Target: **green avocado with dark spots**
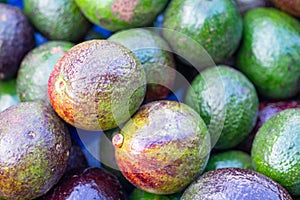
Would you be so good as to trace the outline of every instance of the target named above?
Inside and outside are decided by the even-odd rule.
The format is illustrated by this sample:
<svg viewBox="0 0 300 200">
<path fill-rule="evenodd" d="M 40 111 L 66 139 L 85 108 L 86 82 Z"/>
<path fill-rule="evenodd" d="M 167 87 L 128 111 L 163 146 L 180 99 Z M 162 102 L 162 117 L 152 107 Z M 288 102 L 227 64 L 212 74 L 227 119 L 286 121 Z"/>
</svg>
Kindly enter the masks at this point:
<svg viewBox="0 0 300 200">
<path fill-rule="evenodd" d="M 261 96 L 272 99 L 286 99 L 295 96 L 299 90 L 300 72 L 300 22 L 291 16 L 283 12 L 273 8 L 258 8 L 248 11 L 244 17 L 243 40 L 241 46 L 237 54 L 237 68 L 241 71 L 253 82 Z"/>
<path fill-rule="evenodd" d="M 13 200 L 34 199 L 44 194 L 48 191 L 58 182 L 65 172 L 69 158 L 71 143 L 70 135 L 66 126 L 50 107 L 34 102 L 23 102 L 16 105 L 12 106 L 0 113 L 0 142 L 1 146 L 0 151 L 0 197 L 9 200 Z"/>
<path fill-rule="evenodd" d="M 0 112 L 11 106 L 19 103 L 20 101 L 17 94 L 16 85 L 16 80 L 14 79 L 10 79 L 8 80 L 1 80 L 0 83 Z"/>
</svg>

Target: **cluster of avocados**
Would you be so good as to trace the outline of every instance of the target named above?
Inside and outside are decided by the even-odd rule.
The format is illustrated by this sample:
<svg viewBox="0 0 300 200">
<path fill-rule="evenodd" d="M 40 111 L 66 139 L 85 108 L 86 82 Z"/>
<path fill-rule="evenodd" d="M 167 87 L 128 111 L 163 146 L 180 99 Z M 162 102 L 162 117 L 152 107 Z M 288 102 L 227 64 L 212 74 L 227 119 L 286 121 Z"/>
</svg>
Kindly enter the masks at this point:
<svg viewBox="0 0 300 200">
<path fill-rule="evenodd" d="M 300 0 L 44 0 L 0 0 L 0 200 L 68 200 L 73 199 L 98 200 L 251 200 L 256 199 L 287 200 L 300 199 Z M 83 132 L 86 138 L 96 134 L 102 139 L 93 142 L 97 147 L 97 154 L 91 153 L 79 136 L 78 132 Z M 97 166 L 89 161 L 95 159 Z"/>
</svg>

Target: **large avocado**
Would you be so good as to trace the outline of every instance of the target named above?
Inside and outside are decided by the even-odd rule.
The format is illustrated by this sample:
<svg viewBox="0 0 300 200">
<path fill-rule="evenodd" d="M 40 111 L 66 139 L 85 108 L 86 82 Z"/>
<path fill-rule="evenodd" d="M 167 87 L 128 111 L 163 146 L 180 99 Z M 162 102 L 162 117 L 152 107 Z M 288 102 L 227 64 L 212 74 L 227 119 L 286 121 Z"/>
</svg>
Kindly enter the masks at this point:
<svg viewBox="0 0 300 200">
<path fill-rule="evenodd" d="M 0 151 L 0 197 L 9 200 L 14 200 L 33 199 L 46 193 L 52 187 L 56 184 L 65 172 L 68 162 L 71 144 L 69 133 L 64 123 L 58 117 L 52 109 L 39 103 L 31 102 L 25 102 L 12 106 L 0 113 L 0 142 L 1 146 Z"/>
<path fill-rule="evenodd" d="M 284 12 L 271 8 L 259 8 L 248 11 L 244 18 L 243 41 L 237 55 L 237 68 L 243 72 L 254 84 L 262 96 L 273 99 L 285 99 L 296 95 L 299 89 L 300 67 L 300 22 Z"/>
</svg>

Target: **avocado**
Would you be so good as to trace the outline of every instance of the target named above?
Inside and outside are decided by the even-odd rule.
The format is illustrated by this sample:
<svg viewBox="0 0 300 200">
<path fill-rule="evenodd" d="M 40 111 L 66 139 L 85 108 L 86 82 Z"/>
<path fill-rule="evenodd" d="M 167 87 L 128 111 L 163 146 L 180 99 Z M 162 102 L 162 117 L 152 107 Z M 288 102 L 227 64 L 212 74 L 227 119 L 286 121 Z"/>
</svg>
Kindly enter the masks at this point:
<svg viewBox="0 0 300 200">
<path fill-rule="evenodd" d="M 187 92 L 185 99 L 185 103 L 193 108 L 198 112 L 205 122 L 211 135 L 212 147 L 219 149 L 226 149 L 234 147 L 244 140 L 251 131 L 255 124 L 258 112 L 258 97 L 255 89 L 252 83 L 241 73 L 233 68 L 223 65 L 219 65 L 219 66 L 208 68 L 200 73 L 194 80 Z"/>
<path fill-rule="evenodd" d="M 85 35 L 91 26 L 91 25 L 81 12 L 74 0 L 61 0 L 51 1 L 29 0 L 25 0 L 24 3 L 24 12 L 36 29 L 40 32 L 47 38 L 53 40 L 61 40 L 66 41 L 77 42 L 81 40 Z"/>
<path fill-rule="evenodd" d="M 124 29 L 146 26 L 151 24 L 155 19 L 158 14 L 162 11 L 169 1 L 167 0 L 111 0 L 100 1 L 96 0 L 74 0 L 84 14 L 91 22 L 111 31 L 116 31 Z"/>
<path fill-rule="evenodd" d="M 70 152 L 71 142 L 69 133 L 64 123 L 58 117 L 52 109 L 39 103 L 33 102 L 23 102 L 8 108 L 0 113 L 0 142 L 1 146 L 0 151 L 0 197 L 8 200 L 33 199 L 38 197 L 44 194 L 59 181 L 65 172 Z"/>
<path fill-rule="evenodd" d="M 233 150 L 228 150 L 230 151 L 221 152 L 211 156 L 207 164 L 205 171 L 216 170 L 214 169 L 225 168 L 236 168 L 249 169 L 249 170 L 253 169 L 252 165 L 251 156 L 246 153 L 241 151 Z"/>
<path fill-rule="evenodd" d="M 34 34 L 33 30 L 27 19 L 20 9 L 16 7 L 6 4 L 0 3 L 0 53 L 0 80 L 5 79 L 13 78 L 16 74 L 20 64 L 23 58 L 35 45 Z"/>
<path fill-rule="evenodd" d="M 21 63 L 20 68 L 17 75 L 17 90 L 18 96 L 22 102 L 29 101 L 34 101 L 50 105 L 48 94 L 48 80 L 51 73 L 56 63 L 73 45 L 72 43 L 63 41 L 50 41 L 40 46 L 35 48 L 28 53 L 24 58 Z"/>
<path fill-rule="evenodd" d="M 120 43 L 131 50 L 136 56 L 143 66 L 145 71 L 147 80 L 147 84 L 146 101 L 160 100 L 166 98 L 172 89 L 172 87 L 174 84 L 176 74 L 175 67 L 174 59 L 169 46 L 164 39 L 157 34 L 151 29 L 131 29 L 118 32 L 109 37 L 108 40 Z"/>
<path fill-rule="evenodd" d="M 137 188 L 135 188 L 131 194 L 129 200 L 180 200 L 180 193 L 171 195 L 159 195 L 146 192 L 141 190 Z"/>
<path fill-rule="evenodd" d="M 250 200 L 257 199 L 288 200 L 292 200 L 292 198 L 286 190 L 281 186 L 277 183 L 271 179 L 261 174 L 254 171 L 244 169 L 234 168 L 223 168 L 207 172 L 201 176 L 188 187 L 183 194 L 181 200 L 198 200 L 233 199 Z"/>
<path fill-rule="evenodd" d="M 19 103 L 20 102 L 18 96 L 17 97 L 16 84 L 16 80 L 14 79 L 9 79 L 7 80 L 0 80 L 0 112 L 11 106 Z"/>
<path fill-rule="evenodd" d="M 237 68 L 243 72 L 253 83 L 256 87 L 260 95 L 266 98 L 279 100 L 280 99 L 286 99 L 295 95 L 299 90 L 300 64 L 300 22 L 287 14 L 273 8 L 258 8 L 248 11 L 244 18 L 244 24 L 243 41 L 237 55 Z"/>
<path fill-rule="evenodd" d="M 142 65 L 130 50 L 121 45 L 111 41 L 103 40 L 90 40 L 78 44 L 70 49 L 56 64 L 50 76 L 48 83 L 48 91 L 51 105 L 61 118 L 73 126 L 87 130 L 106 130 L 114 128 L 127 120 L 140 106 L 144 98 L 146 90 L 146 77 Z"/>
<path fill-rule="evenodd" d="M 40 200 L 67 200 L 71 199 L 102 200 L 125 200 L 125 194 L 117 178 L 112 174 L 103 169 L 94 167 L 89 168 L 77 169 L 66 174 L 63 179 L 44 196 Z"/>
<path fill-rule="evenodd" d="M 298 0 L 271 0 L 272 3 L 278 8 L 290 14 L 295 16 L 300 17 L 300 1 Z"/>
<path fill-rule="evenodd" d="M 219 63 L 228 58 L 235 52 L 239 45 L 242 34 L 242 19 L 237 6 L 234 0 L 172 0 L 166 11 L 163 26 L 163 34 L 164 36 L 175 51 L 185 56 L 197 55 L 197 49 L 200 46 L 205 49 L 214 61 L 214 62 Z M 193 40 L 197 43 L 195 48 L 188 43 L 186 44 L 186 37 Z M 203 59 L 203 56 L 202 56 L 196 59 Z"/>
<path fill-rule="evenodd" d="M 253 165 L 255 170 L 273 179 L 287 189 L 291 194 L 296 196 L 300 194 L 300 159 L 299 155 L 300 149 L 300 112 L 299 108 L 285 110 L 273 115 L 270 119 L 266 121 L 258 131 L 253 143 L 252 152 L 251 151 Z"/>
<path fill-rule="evenodd" d="M 160 100 L 148 103 L 142 106 L 138 111 L 113 138 L 113 143 L 115 147 L 115 155 L 118 166 L 123 175 L 134 185 L 138 188 L 150 193 L 165 195 L 179 192 L 189 185 L 205 168 L 210 152 L 210 136 L 204 122 L 194 110 L 185 104 L 173 101 Z"/>
</svg>

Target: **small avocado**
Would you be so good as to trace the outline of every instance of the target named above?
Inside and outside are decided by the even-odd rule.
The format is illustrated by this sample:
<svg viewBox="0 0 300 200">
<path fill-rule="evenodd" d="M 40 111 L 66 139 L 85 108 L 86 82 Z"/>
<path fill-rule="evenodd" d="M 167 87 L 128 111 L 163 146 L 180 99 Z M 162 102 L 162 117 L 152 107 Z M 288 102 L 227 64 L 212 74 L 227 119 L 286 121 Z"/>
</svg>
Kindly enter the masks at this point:
<svg viewBox="0 0 300 200">
<path fill-rule="evenodd" d="M 134 28 L 139 27 L 151 25 L 151 24 L 155 19 L 158 14 L 162 11 L 169 1 L 167 0 L 113 0 L 74 0 L 84 14 L 91 22 L 111 31 L 116 31 L 124 29 Z"/>
<path fill-rule="evenodd" d="M 195 78 L 187 92 L 185 99 L 185 103 L 193 108 L 198 112 L 205 122 L 211 135 L 212 143 L 213 147 L 217 149 L 228 149 L 236 146 L 246 138 L 254 126 L 257 118 L 258 110 L 258 97 L 255 89 L 252 83 L 240 72 L 233 68 L 223 65 L 209 68 L 203 71 Z"/>
<path fill-rule="evenodd" d="M 207 172 L 201 176 L 188 187 L 183 194 L 181 200 L 212 200 L 223 199 L 234 200 L 232 199 L 243 200 L 265 199 L 272 200 L 292 200 L 292 198 L 286 190 L 281 186 L 277 183 L 271 179 L 261 174 L 254 171 L 244 169 L 234 168 L 223 168 Z"/>
<path fill-rule="evenodd" d="M 253 165 L 255 170 L 273 179 L 287 189 L 291 195 L 300 195 L 300 158 L 299 154 L 300 150 L 300 108 L 295 108 L 293 109 L 289 109 L 279 112 L 266 121 L 258 131 L 255 137 L 251 153 Z"/>
<path fill-rule="evenodd" d="M 14 79 L 10 79 L 6 80 L 0 80 L 0 112 L 11 106 L 19 103 L 20 102 L 17 94 L 16 85 L 16 80 Z"/>
<path fill-rule="evenodd" d="M 0 197 L 9 200 L 13 200 L 34 199 L 44 194 L 56 184 L 65 172 L 70 152 L 71 142 L 69 133 L 64 123 L 59 118 L 52 109 L 39 103 L 33 102 L 23 102 L 8 108 L 0 113 L 0 142 L 1 146 L 0 151 Z"/>
<path fill-rule="evenodd" d="M 41 200 L 69 200 L 73 199 L 84 200 L 126 200 L 125 194 L 117 178 L 112 174 L 105 170 L 100 168 L 90 167 L 91 168 L 79 169 L 67 173 L 61 180 L 57 185 L 52 188 L 46 195 L 41 198 Z"/>
<path fill-rule="evenodd" d="M 63 41 L 50 41 L 40 46 L 36 47 L 27 54 L 22 61 L 17 76 L 17 90 L 18 96 L 22 102 L 30 101 L 34 101 L 50 105 L 48 94 L 48 80 L 51 73 L 54 67 L 57 62 L 73 45 L 72 43 Z"/>
<path fill-rule="evenodd" d="M 71 48 L 56 64 L 50 76 L 48 83 L 48 92 L 51 105 L 61 118 L 73 126 L 87 130 L 106 130 L 114 128 L 127 120 L 139 107 L 143 101 L 146 90 L 146 78 L 142 65 L 130 50 L 123 46 L 114 42 L 105 40 L 90 40 L 78 44 Z"/>
<path fill-rule="evenodd" d="M 295 16 L 300 17 L 300 0 L 271 0 L 271 1 L 275 6 L 284 11 L 290 14 Z"/>
<path fill-rule="evenodd" d="M 148 103 L 142 106 L 138 111 L 113 138 L 113 143 L 115 147 L 115 155 L 118 166 L 123 175 L 134 185 L 138 188 L 150 193 L 166 195 L 179 192 L 189 185 L 205 168 L 210 152 L 210 136 L 204 122 L 194 110 L 185 104 L 173 101 L 160 100 Z"/>
<path fill-rule="evenodd" d="M 66 41 L 77 42 L 81 40 L 87 32 L 91 26 L 91 25 L 81 12 L 74 0 L 59 0 L 51 1 L 29 0 L 25 0 L 24 3 L 24 12 L 36 29 L 41 33 L 47 38 L 53 40 L 61 40 Z"/>
<path fill-rule="evenodd" d="M 6 4 L 0 3 L 0 65 L 0 80 L 5 79 L 11 78 L 15 77 L 20 64 L 24 56 L 33 48 L 35 44 L 34 35 L 33 29 L 25 16 L 19 8 Z"/>
<path fill-rule="evenodd" d="M 145 71 L 147 80 L 147 84 L 146 101 L 160 100 L 166 98 L 172 89 L 175 79 L 176 74 L 175 67 L 174 59 L 169 46 L 163 38 L 150 29 L 144 29 L 140 28 L 138 29 L 133 29 L 121 31 L 114 34 L 108 38 L 108 40 L 120 43 L 131 50 L 136 56 L 143 66 Z"/>
<path fill-rule="evenodd" d="M 242 34 L 242 19 L 235 1 L 233 0 L 172 0 L 166 11 L 163 26 L 163 34 L 164 36 L 175 51 L 185 56 L 197 55 L 197 50 L 187 42 L 185 36 L 195 41 L 196 43 L 196 48 L 200 46 L 205 49 L 214 61 L 214 62 L 219 63 L 228 58 L 235 52 L 239 45 Z M 202 60 L 204 55 L 200 56 Z"/>
<path fill-rule="evenodd" d="M 171 195 L 159 195 L 146 192 L 137 188 L 135 188 L 131 194 L 129 200 L 180 200 L 180 193 Z"/>
<path fill-rule="evenodd" d="M 289 15 L 283 12 L 273 8 L 256 8 L 247 12 L 244 18 L 244 24 L 243 41 L 237 55 L 237 68 L 245 74 L 253 83 L 256 87 L 260 95 L 266 98 L 278 100 L 295 96 L 299 90 L 300 72 L 300 22 Z"/>
</svg>

